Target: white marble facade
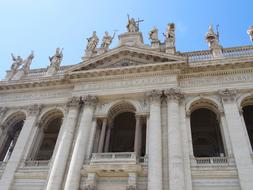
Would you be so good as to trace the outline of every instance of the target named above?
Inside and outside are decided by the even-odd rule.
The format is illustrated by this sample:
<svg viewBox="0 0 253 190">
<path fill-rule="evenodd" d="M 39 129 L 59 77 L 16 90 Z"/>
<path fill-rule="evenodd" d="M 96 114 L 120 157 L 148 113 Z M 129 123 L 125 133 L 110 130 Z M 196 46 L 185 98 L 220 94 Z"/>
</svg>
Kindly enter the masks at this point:
<svg viewBox="0 0 253 190">
<path fill-rule="evenodd" d="M 169 33 L 164 43 L 157 39 L 151 39 L 151 45 L 144 44 L 142 34 L 137 27 L 135 31 L 129 31 L 119 36 L 120 45 L 110 50 L 107 43 L 106 49 L 96 48 L 97 42 L 90 44 L 91 49 L 87 49 L 81 63 L 68 66 L 61 66 L 52 64 L 47 68 L 29 70 L 29 72 L 22 73 L 22 69 L 7 71 L 7 77 L 0 82 L 0 190 L 6 190 L 253 190 L 253 159 L 252 148 L 244 117 L 244 108 L 253 106 L 253 46 L 225 48 L 218 44 L 209 44 L 210 50 L 183 53 L 175 50 L 175 37 L 169 40 Z M 197 135 L 193 131 L 193 113 L 202 109 L 211 111 L 217 120 L 220 137 L 219 148 L 212 156 L 195 156 L 211 150 L 207 144 L 196 144 Z M 121 114 L 125 125 L 134 125 L 130 132 L 117 129 L 116 118 Z M 207 41 L 213 43 L 209 37 L 215 37 L 215 33 L 209 31 Z M 123 119 L 124 113 L 129 113 L 125 116 L 133 119 Z M 195 146 L 199 148 L 197 154 Z"/>
</svg>

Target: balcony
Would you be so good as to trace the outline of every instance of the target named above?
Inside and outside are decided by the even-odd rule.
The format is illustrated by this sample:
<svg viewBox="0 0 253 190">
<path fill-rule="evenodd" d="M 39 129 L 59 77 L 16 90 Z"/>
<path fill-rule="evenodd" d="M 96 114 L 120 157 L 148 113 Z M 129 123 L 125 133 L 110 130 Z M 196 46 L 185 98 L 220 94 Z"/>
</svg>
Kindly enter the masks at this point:
<svg viewBox="0 0 253 190">
<path fill-rule="evenodd" d="M 136 164 L 137 162 L 136 154 L 133 152 L 120 152 L 118 153 L 93 153 L 90 162 L 90 164 L 108 163 L 113 164 L 119 164 L 123 163 L 130 164 Z"/>
<path fill-rule="evenodd" d="M 235 164 L 234 160 L 233 158 L 225 157 L 192 157 L 191 160 L 191 166 L 196 167 L 196 166 L 205 167 L 219 167 L 234 166 Z"/>
</svg>

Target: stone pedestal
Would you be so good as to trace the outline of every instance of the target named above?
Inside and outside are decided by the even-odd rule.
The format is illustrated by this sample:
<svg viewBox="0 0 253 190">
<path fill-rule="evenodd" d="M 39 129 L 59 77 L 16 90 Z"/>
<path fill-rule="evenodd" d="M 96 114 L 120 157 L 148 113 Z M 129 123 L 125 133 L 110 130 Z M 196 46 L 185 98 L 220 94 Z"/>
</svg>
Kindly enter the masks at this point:
<svg viewBox="0 0 253 190">
<path fill-rule="evenodd" d="M 55 73 L 60 69 L 55 66 L 49 66 L 47 70 L 46 76 L 51 76 L 55 74 Z"/>
<path fill-rule="evenodd" d="M 77 190 L 79 189 L 80 181 L 81 174 L 80 174 L 82 166 L 83 166 L 85 156 L 86 156 L 88 146 L 88 142 L 90 134 L 92 122 L 93 113 L 95 108 L 95 105 L 97 101 L 97 98 L 92 96 L 87 96 L 83 98 L 84 103 L 84 107 L 83 112 L 81 118 L 80 125 L 77 134 L 76 142 L 74 148 L 72 156 L 70 163 L 69 170 L 67 175 L 65 187 L 64 189 L 67 190 Z"/>
<path fill-rule="evenodd" d="M 135 46 L 144 46 L 143 41 L 143 37 L 141 32 L 129 32 L 122 34 L 118 36 L 119 40 L 119 45 L 122 46 L 120 45 Z"/>
<path fill-rule="evenodd" d="M 175 41 L 173 40 L 167 39 L 165 42 L 165 51 L 166 53 L 175 54 L 176 50 L 175 45 Z"/>
<path fill-rule="evenodd" d="M 151 48 L 155 49 L 159 49 L 160 47 L 160 41 L 158 40 L 154 41 L 152 41 L 151 44 Z"/>
<path fill-rule="evenodd" d="M 160 91 L 159 91 L 154 90 L 147 94 L 150 98 L 150 117 L 149 132 L 148 136 L 149 140 L 148 147 L 149 145 L 148 168 L 148 190 L 163 190 L 162 169 L 162 145 L 161 118 L 161 103 L 160 98 L 162 94 Z"/>
<path fill-rule="evenodd" d="M 65 172 L 67 161 L 69 154 L 72 142 L 75 129 L 75 127 L 78 115 L 79 108 L 79 104 L 80 102 L 78 97 L 74 97 L 68 102 L 67 106 L 69 107 L 68 115 L 67 113 L 66 119 L 64 119 L 63 125 L 60 130 L 64 130 L 62 134 L 62 139 L 63 139 L 59 144 L 52 167 L 51 171 L 49 175 L 48 183 L 46 189 L 47 190 L 59 190 L 63 188 L 61 188 L 62 182 L 62 180 Z"/>
</svg>

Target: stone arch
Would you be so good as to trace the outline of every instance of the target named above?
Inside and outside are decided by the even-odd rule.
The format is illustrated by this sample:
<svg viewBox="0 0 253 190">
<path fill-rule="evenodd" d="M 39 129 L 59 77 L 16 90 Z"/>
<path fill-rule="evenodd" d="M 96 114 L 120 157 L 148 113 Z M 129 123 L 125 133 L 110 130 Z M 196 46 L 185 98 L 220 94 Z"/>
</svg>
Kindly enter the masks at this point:
<svg viewBox="0 0 253 190">
<path fill-rule="evenodd" d="M 20 133 L 23 126 L 26 118 L 26 114 L 22 111 L 18 110 L 20 111 L 11 110 L 10 113 L 9 111 L 3 121 L 2 126 L 2 133 L 0 137 L 0 161 L 5 161 L 9 159 L 12 153 Z"/>
<path fill-rule="evenodd" d="M 246 128 L 249 140 L 249 141 L 251 145 L 252 151 L 253 149 L 253 94 L 251 93 L 247 93 L 239 98 L 238 101 L 239 106 L 242 111 L 241 114 L 242 112 L 243 119 L 245 123 Z"/>
<path fill-rule="evenodd" d="M 49 108 L 42 110 L 42 112 L 39 118 L 38 129 L 36 140 L 34 143 L 34 146 L 30 154 L 30 158 L 36 160 L 50 160 L 52 156 L 56 143 L 63 120 L 64 116 L 64 114 L 63 110 L 55 107 L 53 108 Z"/>
<path fill-rule="evenodd" d="M 196 97 L 194 98 L 186 104 L 186 113 L 190 114 L 189 115 L 194 111 L 201 108 L 205 108 L 210 110 L 217 114 L 216 115 L 219 119 L 220 113 L 223 113 L 223 109 L 221 103 L 217 100 L 213 98 L 209 97 Z"/>
<path fill-rule="evenodd" d="M 253 93 L 248 93 L 244 94 L 238 98 L 237 102 L 239 107 L 241 108 L 246 106 L 249 105 L 253 105 Z"/>
<path fill-rule="evenodd" d="M 198 157 L 207 156 L 214 157 L 221 156 L 225 154 L 224 145 L 222 137 L 220 123 L 216 113 L 208 106 L 197 106 L 191 110 L 190 118 L 191 130 L 194 156 Z M 202 143 L 199 143 L 196 139 L 202 139 Z M 203 143 L 204 138 L 206 143 Z"/>
<path fill-rule="evenodd" d="M 139 111 L 137 111 L 138 105 L 136 105 L 136 102 L 132 101 L 120 100 L 122 101 L 117 101 L 110 105 L 110 107 L 108 107 L 107 116 L 109 125 L 111 124 L 116 116 L 124 112 L 128 112 L 135 113 Z"/>
</svg>

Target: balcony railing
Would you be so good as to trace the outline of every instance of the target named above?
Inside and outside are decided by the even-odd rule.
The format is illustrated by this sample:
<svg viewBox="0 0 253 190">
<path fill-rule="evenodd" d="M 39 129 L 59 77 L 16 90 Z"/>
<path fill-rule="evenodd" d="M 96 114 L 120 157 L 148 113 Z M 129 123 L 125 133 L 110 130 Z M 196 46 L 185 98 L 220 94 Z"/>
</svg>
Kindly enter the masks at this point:
<svg viewBox="0 0 253 190">
<path fill-rule="evenodd" d="M 90 162 L 91 164 L 98 163 L 123 163 L 121 162 L 130 163 L 135 163 L 137 162 L 136 155 L 134 152 L 125 152 L 121 153 L 122 152 L 118 153 L 93 153 Z"/>
<path fill-rule="evenodd" d="M 195 158 L 191 158 L 191 165 L 194 166 L 225 166 L 234 165 L 234 160 L 232 158 L 224 157 L 193 157 Z"/>
<path fill-rule="evenodd" d="M 50 160 L 28 160 L 30 161 L 25 161 L 23 165 L 25 167 L 45 167 L 49 166 L 49 164 Z"/>
<path fill-rule="evenodd" d="M 6 162 L 2 161 L 0 161 L 0 169 L 5 167 L 6 166 Z"/>
</svg>

